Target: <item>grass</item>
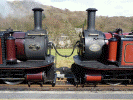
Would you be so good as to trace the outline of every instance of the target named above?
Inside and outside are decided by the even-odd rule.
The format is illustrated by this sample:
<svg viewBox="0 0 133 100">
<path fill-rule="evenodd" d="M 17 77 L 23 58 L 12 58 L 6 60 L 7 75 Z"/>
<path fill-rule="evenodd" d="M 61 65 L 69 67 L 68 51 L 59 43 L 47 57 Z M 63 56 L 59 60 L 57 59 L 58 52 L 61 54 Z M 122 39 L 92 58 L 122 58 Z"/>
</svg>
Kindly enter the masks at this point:
<svg viewBox="0 0 133 100">
<path fill-rule="evenodd" d="M 65 58 L 66 57 L 62 57 L 57 54 L 56 54 L 57 56 L 57 60 L 56 63 L 57 61 L 56 66 L 57 68 L 64 67 L 69 67 L 69 69 L 74 62 L 73 57 L 73 56 L 77 55 L 77 50 L 76 48 L 72 56 Z M 72 49 L 57 49 L 60 54 L 65 55 L 70 55 L 72 51 Z M 55 56 L 55 51 L 53 48 L 51 51 L 51 54 Z"/>
</svg>

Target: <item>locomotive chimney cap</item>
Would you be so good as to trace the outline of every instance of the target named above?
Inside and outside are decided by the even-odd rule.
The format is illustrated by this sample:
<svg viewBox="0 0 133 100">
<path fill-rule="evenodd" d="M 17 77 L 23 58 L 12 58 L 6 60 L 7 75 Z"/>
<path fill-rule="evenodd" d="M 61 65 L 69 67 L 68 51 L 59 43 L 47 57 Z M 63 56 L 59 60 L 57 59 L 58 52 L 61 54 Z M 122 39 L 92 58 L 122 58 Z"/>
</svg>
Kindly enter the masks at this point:
<svg viewBox="0 0 133 100">
<path fill-rule="evenodd" d="M 41 8 L 34 8 L 31 10 L 36 11 L 45 11 Z"/>
<path fill-rule="evenodd" d="M 85 11 L 99 11 L 95 8 L 89 8 Z"/>
</svg>

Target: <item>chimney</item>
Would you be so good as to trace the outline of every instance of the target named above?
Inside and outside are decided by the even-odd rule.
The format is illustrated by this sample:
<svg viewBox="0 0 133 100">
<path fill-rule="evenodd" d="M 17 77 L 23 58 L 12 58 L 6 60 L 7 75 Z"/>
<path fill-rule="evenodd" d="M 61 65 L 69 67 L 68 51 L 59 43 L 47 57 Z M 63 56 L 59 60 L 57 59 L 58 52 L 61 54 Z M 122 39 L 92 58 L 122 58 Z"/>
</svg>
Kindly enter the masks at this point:
<svg viewBox="0 0 133 100">
<path fill-rule="evenodd" d="M 97 10 L 98 9 L 92 8 L 88 8 L 86 11 L 88 12 L 87 25 L 87 29 L 92 31 L 95 30 L 95 14 Z"/>
<path fill-rule="evenodd" d="M 31 10 L 35 11 L 34 12 L 34 30 L 37 31 L 42 30 L 42 11 L 45 11 L 41 8 L 35 8 Z"/>
</svg>

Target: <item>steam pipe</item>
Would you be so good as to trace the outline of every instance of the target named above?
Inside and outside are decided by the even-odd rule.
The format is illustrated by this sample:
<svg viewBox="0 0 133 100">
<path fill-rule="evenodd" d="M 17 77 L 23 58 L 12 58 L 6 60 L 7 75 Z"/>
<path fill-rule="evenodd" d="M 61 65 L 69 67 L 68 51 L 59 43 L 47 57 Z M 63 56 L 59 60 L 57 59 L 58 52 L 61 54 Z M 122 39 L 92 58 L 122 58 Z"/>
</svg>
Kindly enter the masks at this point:
<svg viewBox="0 0 133 100">
<path fill-rule="evenodd" d="M 63 55 L 58 52 L 54 44 L 55 43 L 50 42 L 53 46 L 56 52 L 59 56 L 65 57 L 69 57 L 73 54 L 75 49 L 77 46 L 77 44 L 81 41 L 77 41 L 73 48 L 73 50 L 71 54 L 69 55 Z"/>
<path fill-rule="evenodd" d="M 41 8 L 35 8 L 31 10 L 35 11 L 34 12 L 34 30 L 37 31 L 42 30 L 42 11 L 45 11 Z"/>
<path fill-rule="evenodd" d="M 95 30 L 95 14 L 97 10 L 98 9 L 93 8 L 89 8 L 86 10 L 88 13 L 87 25 L 87 29 L 90 30 Z"/>
</svg>

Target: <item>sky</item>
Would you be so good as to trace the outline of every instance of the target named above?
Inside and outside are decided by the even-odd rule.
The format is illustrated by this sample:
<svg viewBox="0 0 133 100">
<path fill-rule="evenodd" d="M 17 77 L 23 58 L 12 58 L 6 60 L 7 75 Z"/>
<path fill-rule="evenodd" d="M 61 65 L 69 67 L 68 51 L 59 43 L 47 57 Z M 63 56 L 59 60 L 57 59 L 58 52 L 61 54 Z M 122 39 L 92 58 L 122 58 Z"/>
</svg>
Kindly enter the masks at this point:
<svg viewBox="0 0 133 100">
<path fill-rule="evenodd" d="M 95 8 L 99 10 L 96 13 L 97 16 L 110 16 L 108 17 L 117 16 L 124 16 L 128 17 L 133 16 L 133 0 L 33 0 L 40 3 L 41 3 L 45 5 L 48 5 L 63 9 L 67 8 L 68 9 L 71 11 L 84 11 L 88 8 Z M 6 0 L 9 1 L 15 1 L 13 0 Z M 0 4 L 1 2 L 1 0 L 0 0 Z"/>
</svg>

